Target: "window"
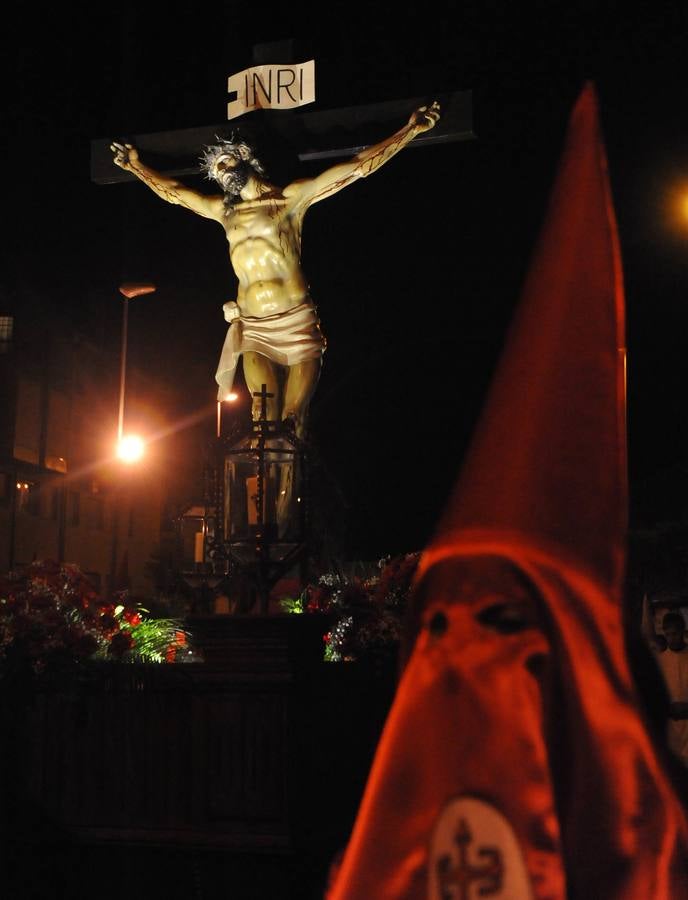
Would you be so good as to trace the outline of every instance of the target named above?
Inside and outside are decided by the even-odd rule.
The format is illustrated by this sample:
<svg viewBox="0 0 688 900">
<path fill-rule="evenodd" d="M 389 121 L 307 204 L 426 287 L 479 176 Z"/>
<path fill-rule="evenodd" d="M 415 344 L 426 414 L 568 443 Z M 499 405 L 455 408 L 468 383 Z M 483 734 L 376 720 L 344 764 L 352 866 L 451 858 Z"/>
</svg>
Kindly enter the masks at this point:
<svg viewBox="0 0 688 900">
<path fill-rule="evenodd" d="M 67 462 L 65 457 L 57 457 L 49 455 L 46 455 L 45 460 L 45 467 L 54 471 L 65 473 L 67 472 Z"/>
</svg>

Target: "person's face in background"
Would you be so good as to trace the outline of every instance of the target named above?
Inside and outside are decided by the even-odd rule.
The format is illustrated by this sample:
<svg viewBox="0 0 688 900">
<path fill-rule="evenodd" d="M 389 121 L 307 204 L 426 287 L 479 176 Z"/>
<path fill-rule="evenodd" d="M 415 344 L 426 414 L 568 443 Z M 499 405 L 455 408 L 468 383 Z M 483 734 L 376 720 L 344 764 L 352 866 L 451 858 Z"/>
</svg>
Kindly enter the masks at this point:
<svg viewBox="0 0 688 900">
<path fill-rule="evenodd" d="M 667 642 L 668 649 L 676 652 L 681 650 L 686 646 L 685 639 L 685 626 L 682 626 L 679 622 L 672 619 L 663 626 L 663 632 Z"/>
</svg>

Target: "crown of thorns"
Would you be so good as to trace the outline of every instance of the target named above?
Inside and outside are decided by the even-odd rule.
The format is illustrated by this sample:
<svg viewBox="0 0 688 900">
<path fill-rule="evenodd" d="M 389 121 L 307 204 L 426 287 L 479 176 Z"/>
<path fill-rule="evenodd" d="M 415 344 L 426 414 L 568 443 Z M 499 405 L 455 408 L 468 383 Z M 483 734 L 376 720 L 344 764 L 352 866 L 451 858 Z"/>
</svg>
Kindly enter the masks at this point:
<svg viewBox="0 0 688 900">
<path fill-rule="evenodd" d="M 219 143 L 215 145 L 209 145 L 204 148 L 200 160 L 201 171 L 205 172 L 208 179 L 214 179 L 213 170 L 217 162 L 223 157 L 232 156 L 239 159 L 248 164 L 260 175 L 264 175 L 265 171 L 260 161 L 256 158 L 250 145 L 243 141 L 235 141 L 233 134 L 228 140 L 215 136 Z"/>
</svg>

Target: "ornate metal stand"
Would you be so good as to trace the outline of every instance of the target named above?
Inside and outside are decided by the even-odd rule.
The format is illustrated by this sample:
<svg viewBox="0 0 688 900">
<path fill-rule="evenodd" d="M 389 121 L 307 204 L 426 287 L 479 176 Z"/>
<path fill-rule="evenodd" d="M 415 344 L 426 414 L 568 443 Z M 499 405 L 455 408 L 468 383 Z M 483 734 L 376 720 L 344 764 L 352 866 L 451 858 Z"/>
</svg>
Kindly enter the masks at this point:
<svg viewBox="0 0 688 900">
<path fill-rule="evenodd" d="M 208 514 L 203 524 L 204 562 L 216 575 L 222 573 L 227 579 L 239 577 L 248 584 L 254 599 L 259 599 L 261 613 L 267 613 L 270 592 L 276 581 L 305 556 L 308 501 L 306 454 L 305 444 L 297 438 L 290 423 L 267 420 L 266 401 L 271 396 L 264 385 L 257 395 L 261 401 L 261 416 L 246 429 L 218 438 L 214 474 L 209 480 Z"/>
</svg>

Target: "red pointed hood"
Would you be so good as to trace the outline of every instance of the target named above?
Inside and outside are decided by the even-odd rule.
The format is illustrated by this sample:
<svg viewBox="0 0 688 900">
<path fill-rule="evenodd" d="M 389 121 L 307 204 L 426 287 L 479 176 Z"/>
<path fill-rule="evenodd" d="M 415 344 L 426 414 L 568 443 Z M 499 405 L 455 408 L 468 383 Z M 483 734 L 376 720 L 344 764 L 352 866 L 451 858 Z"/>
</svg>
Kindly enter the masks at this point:
<svg viewBox="0 0 688 900">
<path fill-rule="evenodd" d="M 427 551 L 425 565 L 445 546 L 455 547 L 463 530 L 501 532 L 569 559 L 617 595 L 623 574 L 626 527 L 625 356 L 623 283 L 615 217 L 608 183 L 606 158 L 599 128 L 595 90 L 588 84 L 580 96 L 571 116 L 567 139 L 542 232 L 503 355 L 458 485 Z"/>
<path fill-rule="evenodd" d="M 617 234 L 594 88 L 587 84 L 573 110 L 549 210 L 502 360 L 455 492 L 419 564 L 413 603 L 421 626 L 384 729 L 352 837 L 328 900 L 412 900 L 486 896 L 516 900 L 668 900 L 688 894 L 688 824 L 667 771 L 666 759 L 647 731 L 626 655 L 621 609 L 627 527 L 623 287 Z"/>
</svg>

